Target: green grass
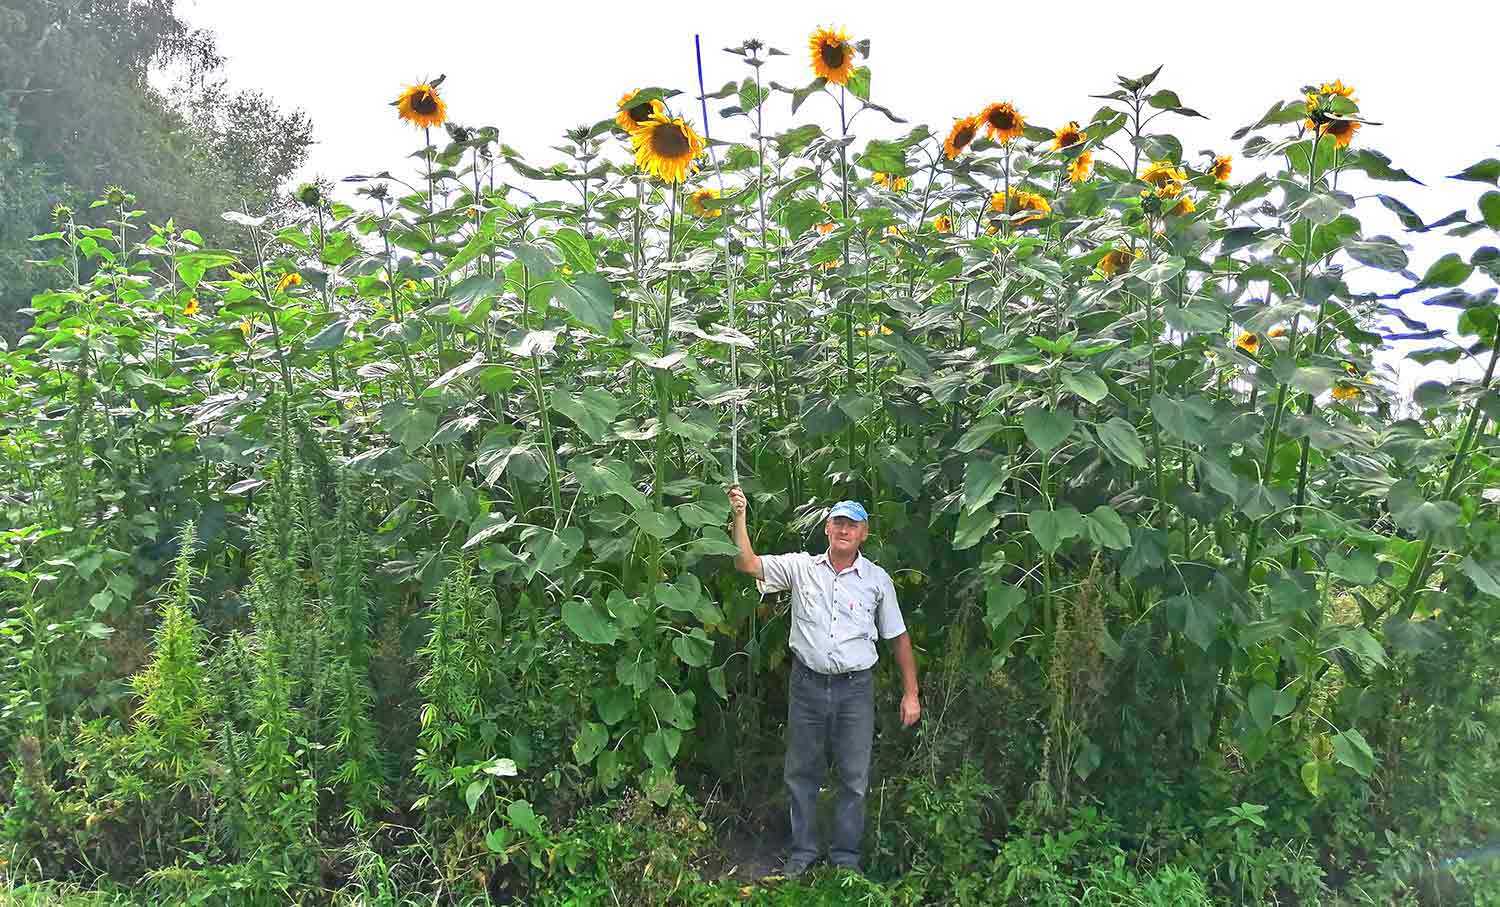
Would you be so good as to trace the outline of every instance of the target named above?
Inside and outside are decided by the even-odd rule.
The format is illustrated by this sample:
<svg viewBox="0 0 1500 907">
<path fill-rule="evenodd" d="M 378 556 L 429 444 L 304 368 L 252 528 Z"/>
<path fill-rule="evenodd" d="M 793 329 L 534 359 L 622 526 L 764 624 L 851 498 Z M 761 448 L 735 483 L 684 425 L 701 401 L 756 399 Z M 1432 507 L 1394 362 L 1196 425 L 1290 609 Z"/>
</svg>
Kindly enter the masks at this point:
<svg viewBox="0 0 1500 907">
<path fill-rule="evenodd" d="M 7 880 L 0 879 L 0 907 L 139 907 L 139 903 L 122 894 L 96 890 L 88 890 L 72 884 L 55 882 L 15 885 Z"/>
</svg>

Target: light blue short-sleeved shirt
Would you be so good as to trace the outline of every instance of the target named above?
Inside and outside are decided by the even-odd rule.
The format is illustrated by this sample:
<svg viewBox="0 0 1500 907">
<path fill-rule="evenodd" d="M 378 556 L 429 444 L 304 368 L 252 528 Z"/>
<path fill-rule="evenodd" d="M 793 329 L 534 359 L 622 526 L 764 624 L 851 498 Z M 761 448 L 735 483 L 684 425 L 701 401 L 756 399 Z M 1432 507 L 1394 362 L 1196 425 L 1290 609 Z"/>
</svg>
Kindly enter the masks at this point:
<svg viewBox="0 0 1500 907">
<path fill-rule="evenodd" d="M 890 575 L 861 554 L 850 567 L 836 573 L 825 554 L 798 553 L 760 556 L 763 577 L 757 584 L 761 594 L 790 590 L 792 597 L 790 639 L 791 650 L 812 670 L 827 675 L 871 668 L 877 661 L 875 638 L 891 639 L 907 632 Z"/>
</svg>

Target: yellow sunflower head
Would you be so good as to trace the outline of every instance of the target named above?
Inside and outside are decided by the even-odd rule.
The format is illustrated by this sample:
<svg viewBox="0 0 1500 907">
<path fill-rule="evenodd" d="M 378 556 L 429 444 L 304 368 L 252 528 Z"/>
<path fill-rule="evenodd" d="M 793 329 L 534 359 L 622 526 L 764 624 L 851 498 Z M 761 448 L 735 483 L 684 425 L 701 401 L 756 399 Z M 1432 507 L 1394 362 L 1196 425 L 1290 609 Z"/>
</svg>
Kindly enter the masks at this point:
<svg viewBox="0 0 1500 907">
<path fill-rule="evenodd" d="M 1188 196 L 1182 196 L 1175 206 L 1169 210 L 1169 214 L 1175 216 L 1185 216 L 1192 213 L 1197 209 L 1192 198 Z"/>
<path fill-rule="evenodd" d="M 184 316 L 192 316 L 197 314 L 200 309 L 199 301 L 195 297 L 191 297 L 183 310 Z"/>
<path fill-rule="evenodd" d="M 292 287 L 298 286 L 302 284 L 302 279 L 299 272 L 293 271 L 285 274 L 279 281 L 276 287 L 277 293 L 283 293 Z"/>
<path fill-rule="evenodd" d="M 248 341 L 252 331 L 252 326 L 250 320 L 242 320 L 238 326 L 244 339 Z"/>
<path fill-rule="evenodd" d="M 1217 181 L 1227 181 L 1232 171 L 1232 159 L 1230 155 L 1222 155 L 1215 158 L 1212 169 L 1212 174 Z"/>
<path fill-rule="evenodd" d="M 945 153 L 949 160 L 956 159 L 968 145 L 972 143 L 982 123 L 981 117 L 975 116 L 957 119 L 944 142 Z"/>
<path fill-rule="evenodd" d="M 946 214 L 936 216 L 933 222 L 933 228 L 935 232 L 944 234 L 951 233 L 953 228 L 953 223 L 951 217 Z"/>
<path fill-rule="evenodd" d="M 1017 226 L 1022 226 L 1042 219 L 1051 212 L 1050 204 L 1040 195 L 1019 189 L 1011 189 L 1008 196 L 1003 192 L 997 192 L 992 195 L 990 206 L 991 210 L 1014 215 L 1023 212 L 1028 212 L 1012 219 L 1012 223 Z"/>
<path fill-rule="evenodd" d="M 834 221 L 828 221 L 816 224 L 815 228 L 818 233 L 822 235 L 826 235 L 832 232 L 836 229 L 837 225 Z"/>
<path fill-rule="evenodd" d="M 656 114 L 631 133 L 637 167 L 653 174 L 666 183 L 681 183 L 695 168 L 695 159 L 703 152 L 704 142 L 683 119 Z"/>
<path fill-rule="evenodd" d="M 1332 137 L 1338 146 L 1343 147 L 1349 146 L 1355 134 L 1361 127 L 1361 122 L 1350 120 L 1330 120 L 1323 127 L 1324 134 Z"/>
<path fill-rule="evenodd" d="M 1354 96 L 1354 88 L 1351 86 L 1345 86 L 1340 79 L 1336 79 L 1330 83 L 1325 82 L 1321 84 L 1318 89 L 1318 93 L 1322 95 L 1336 95 L 1344 97 L 1348 99 L 1352 102 L 1357 100 Z"/>
<path fill-rule="evenodd" d="M 1076 184 L 1087 180 L 1091 176 L 1093 160 L 1092 153 L 1088 151 L 1084 151 L 1068 164 L 1068 172 L 1070 181 Z"/>
<path fill-rule="evenodd" d="M 883 172 L 875 172 L 873 175 L 874 182 L 892 191 L 902 191 L 908 186 L 909 181 L 906 177 L 896 176 Z"/>
<path fill-rule="evenodd" d="M 1153 161 L 1142 173 L 1139 179 L 1159 188 L 1174 182 L 1184 182 L 1187 177 L 1185 172 L 1178 168 L 1169 160 Z"/>
<path fill-rule="evenodd" d="M 905 232 L 900 226 L 892 224 L 887 226 L 884 231 L 884 234 L 889 237 L 898 238 L 905 236 Z"/>
<path fill-rule="evenodd" d="M 1362 392 L 1358 386 L 1343 382 L 1338 382 L 1332 390 L 1332 395 L 1333 399 L 1341 401 L 1348 401 L 1358 398 Z"/>
<path fill-rule="evenodd" d="M 659 99 L 651 99 L 632 104 L 633 99 L 640 93 L 638 89 L 626 93 L 620 99 L 617 105 L 618 111 L 615 122 L 628 134 L 635 131 L 654 116 L 667 114 L 665 108 Z"/>
<path fill-rule="evenodd" d="M 1279 338 L 1285 336 L 1287 333 L 1287 329 L 1283 326 L 1277 326 L 1270 329 L 1267 333 L 1267 338 Z"/>
<path fill-rule="evenodd" d="M 1054 149 L 1062 149 L 1081 142 L 1087 140 L 1087 133 L 1080 130 L 1079 124 L 1073 120 L 1060 129 L 1055 135 L 1053 145 Z"/>
<path fill-rule="evenodd" d="M 1261 343 L 1261 339 L 1258 334 L 1251 332 L 1244 332 L 1236 339 L 1236 346 L 1251 354 L 1257 353 Z"/>
<path fill-rule="evenodd" d="M 722 215 L 721 208 L 710 208 L 705 205 L 705 200 L 721 198 L 721 194 L 718 189 L 705 187 L 695 191 L 689 196 L 688 203 L 689 210 L 696 216 L 702 218 L 716 218 Z"/>
<path fill-rule="evenodd" d="M 1113 275 L 1128 269 L 1135 259 L 1141 257 L 1140 250 L 1133 253 L 1127 249 L 1116 248 L 1111 250 L 1097 263 L 1097 267 L 1106 275 Z"/>
<path fill-rule="evenodd" d="M 1025 121 L 1012 104 L 1005 102 L 997 102 L 989 105 L 981 112 L 980 117 L 986 127 L 986 136 L 1002 143 L 1008 143 L 1024 133 Z"/>
<path fill-rule="evenodd" d="M 1160 186 L 1155 190 L 1155 194 L 1158 198 L 1167 199 L 1177 198 L 1181 194 L 1184 184 L 1179 181 L 1171 181 Z"/>
<path fill-rule="evenodd" d="M 424 82 L 406 88 L 392 104 L 396 107 L 400 118 L 420 127 L 433 127 L 440 126 L 446 121 L 446 104 L 437 93 L 434 86 Z"/>
<path fill-rule="evenodd" d="M 819 267 L 824 270 L 833 270 L 837 268 L 841 265 L 841 260 L 836 258 L 821 263 Z"/>
<path fill-rule="evenodd" d="M 855 52 L 849 36 L 843 29 L 819 28 L 810 37 L 810 52 L 812 65 L 815 75 L 837 85 L 846 85 L 853 68 Z"/>
</svg>

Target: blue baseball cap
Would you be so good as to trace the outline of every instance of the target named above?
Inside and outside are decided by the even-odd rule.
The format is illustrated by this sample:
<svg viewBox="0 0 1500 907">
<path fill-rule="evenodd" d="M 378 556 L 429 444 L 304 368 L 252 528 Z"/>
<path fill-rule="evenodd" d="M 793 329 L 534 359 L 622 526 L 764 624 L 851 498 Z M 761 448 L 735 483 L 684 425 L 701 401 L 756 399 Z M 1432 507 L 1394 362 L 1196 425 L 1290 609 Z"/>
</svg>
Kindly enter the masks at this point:
<svg viewBox="0 0 1500 907">
<path fill-rule="evenodd" d="M 846 500 L 835 504 L 829 512 L 829 519 L 840 516 L 861 522 L 868 522 L 868 515 L 864 507 L 859 502 Z"/>
</svg>

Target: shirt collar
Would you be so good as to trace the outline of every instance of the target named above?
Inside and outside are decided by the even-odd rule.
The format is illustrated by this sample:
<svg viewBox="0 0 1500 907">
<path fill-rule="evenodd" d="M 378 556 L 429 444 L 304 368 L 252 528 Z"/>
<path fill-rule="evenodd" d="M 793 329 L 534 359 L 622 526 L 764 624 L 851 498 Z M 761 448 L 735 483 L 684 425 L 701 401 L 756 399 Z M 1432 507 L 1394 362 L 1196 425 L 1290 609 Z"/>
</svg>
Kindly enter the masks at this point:
<svg viewBox="0 0 1500 907">
<path fill-rule="evenodd" d="M 862 553 L 857 554 L 851 568 L 858 576 L 863 576 L 864 566 L 868 561 Z M 826 550 L 814 558 L 814 564 L 826 564 L 833 568 Z"/>
</svg>

